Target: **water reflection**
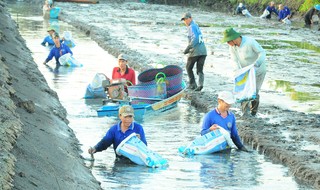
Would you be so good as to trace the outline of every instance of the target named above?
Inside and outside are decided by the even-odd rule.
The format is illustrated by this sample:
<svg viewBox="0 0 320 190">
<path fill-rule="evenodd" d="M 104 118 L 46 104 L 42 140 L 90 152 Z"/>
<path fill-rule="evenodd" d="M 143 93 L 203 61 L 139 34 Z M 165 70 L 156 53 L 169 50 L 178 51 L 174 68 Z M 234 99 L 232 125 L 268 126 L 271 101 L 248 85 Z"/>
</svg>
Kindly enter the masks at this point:
<svg viewBox="0 0 320 190">
<path fill-rule="evenodd" d="M 292 100 L 300 101 L 305 102 L 313 100 L 319 100 L 320 98 L 320 96 L 311 93 L 303 92 L 296 91 L 292 86 L 293 85 L 291 82 L 282 80 L 275 80 L 273 81 L 268 81 L 269 87 L 270 89 L 279 90 L 283 92 L 287 92 L 291 93 L 289 95 Z"/>
</svg>

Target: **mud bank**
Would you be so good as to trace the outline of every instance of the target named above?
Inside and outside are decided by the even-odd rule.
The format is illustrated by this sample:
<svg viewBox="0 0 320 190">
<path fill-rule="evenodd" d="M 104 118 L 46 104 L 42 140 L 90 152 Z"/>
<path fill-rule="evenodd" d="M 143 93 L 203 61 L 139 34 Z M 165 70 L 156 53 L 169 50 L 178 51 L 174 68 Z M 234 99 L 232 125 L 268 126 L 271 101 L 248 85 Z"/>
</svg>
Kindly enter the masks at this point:
<svg viewBox="0 0 320 190">
<path fill-rule="evenodd" d="M 68 126 L 68 122 L 66 118 L 66 112 L 60 103 L 56 93 L 49 88 L 44 78 L 38 69 L 29 50 L 26 46 L 25 42 L 20 35 L 15 24 L 6 10 L 3 1 L 0 1 L 0 91 L 1 95 L 0 107 L 1 111 L 0 116 L 1 125 L 0 130 L 0 189 L 100 189 L 99 184 L 92 175 L 88 168 L 85 167 L 82 159 L 80 158 L 78 142 L 73 132 Z"/>
<path fill-rule="evenodd" d="M 130 66 L 140 72 L 159 63 L 180 65 L 184 68 L 185 63 L 182 51 L 186 44 L 185 29 L 179 19 L 182 12 L 189 11 L 197 14 L 197 21 L 214 25 L 213 20 L 217 22 L 217 18 L 222 18 L 228 16 L 221 13 L 211 13 L 194 8 L 186 8 L 175 6 L 155 5 L 132 2 L 118 3 L 111 3 L 107 1 L 100 1 L 100 5 L 81 5 L 66 3 L 56 3 L 63 10 L 60 19 L 82 30 L 112 55 L 116 56 L 121 53 L 126 53 L 130 61 Z M 320 190 L 320 153 L 318 148 L 309 148 L 318 146 L 320 142 L 320 116 L 316 114 L 308 114 L 283 108 L 276 103 L 269 102 L 261 104 L 259 113 L 264 113 L 256 118 L 241 120 L 237 111 L 239 133 L 243 139 L 255 149 L 268 156 L 272 159 L 289 167 L 291 173 L 302 183 L 308 184 Z M 218 91 L 225 89 L 232 89 L 232 82 L 226 76 L 213 74 L 207 72 L 204 90 L 200 93 L 188 92 L 187 97 L 199 111 L 206 112 L 216 104 L 214 100 Z M 203 32 L 207 35 L 214 36 L 206 40 L 209 54 L 206 61 L 207 67 L 216 67 L 213 63 L 221 57 L 228 53 L 214 52 L 215 46 L 222 37 L 215 34 L 223 31 L 219 28 L 215 31 Z M 288 35 L 297 35 L 303 40 L 309 35 L 309 40 L 315 40 L 319 37 L 311 32 L 307 32 L 303 29 L 292 29 L 289 34 L 286 27 L 281 26 L 276 32 L 282 32 Z M 231 21 L 236 26 L 238 21 L 228 19 L 217 24 L 229 26 Z M 258 20 L 253 20 L 254 24 L 261 26 L 267 23 Z M 319 67 L 319 65 L 310 65 L 310 72 Z M 279 75 L 278 70 L 272 70 L 271 76 Z M 267 96 L 275 93 L 271 91 L 263 90 Z M 209 18 L 208 14 L 217 15 L 213 18 Z M 240 20 L 239 25 L 244 24 Z M 286 73 L 287 77 L 292 74 Z M 227 51 L 226 48 L 220 51 Z M 315 77 L 319 74 L 314 73 Z"/>
</svg>

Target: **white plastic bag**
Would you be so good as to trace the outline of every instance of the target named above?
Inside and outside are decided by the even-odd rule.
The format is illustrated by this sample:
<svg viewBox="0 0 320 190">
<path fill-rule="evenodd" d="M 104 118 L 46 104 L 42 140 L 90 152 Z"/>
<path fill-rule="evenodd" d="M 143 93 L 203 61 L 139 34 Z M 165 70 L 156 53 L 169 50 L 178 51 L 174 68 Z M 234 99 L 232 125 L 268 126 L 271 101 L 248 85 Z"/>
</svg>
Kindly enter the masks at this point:
<svg viewBox="0 0 320 190">
<path fill-rule="evenodd" d="M 250 65 L 238 70 L 235 74 L 234 97 L 235 96 L 237 102 L 241 102 L 254 99 L 256 98 L 256 81 L 254 64 Z"/>
<path fill-rule="evenodd" d="M 270 13 L 266 8 L 263 13 L 260 17 L 261 18 L 266 18 L 266 15 L 267 17 Z"/>
</svg>

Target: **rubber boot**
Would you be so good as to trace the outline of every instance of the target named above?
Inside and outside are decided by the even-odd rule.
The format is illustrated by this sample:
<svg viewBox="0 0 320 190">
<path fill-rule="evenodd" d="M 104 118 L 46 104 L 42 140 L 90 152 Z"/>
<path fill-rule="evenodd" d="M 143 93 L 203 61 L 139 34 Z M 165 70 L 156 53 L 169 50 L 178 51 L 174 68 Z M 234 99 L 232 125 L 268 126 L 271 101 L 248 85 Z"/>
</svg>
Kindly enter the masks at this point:
<svg viewBox="0 0 320 190">
<path fill-rule="evenodd" d="M 199 83 L 198 81 L 199 86 L 194 90 L 196 91 L 201 91 L 203 87 L 204 81 L 204 74 L 202 73 L 200 73 L 198 74 L 199 78 Z"/>
</svg>

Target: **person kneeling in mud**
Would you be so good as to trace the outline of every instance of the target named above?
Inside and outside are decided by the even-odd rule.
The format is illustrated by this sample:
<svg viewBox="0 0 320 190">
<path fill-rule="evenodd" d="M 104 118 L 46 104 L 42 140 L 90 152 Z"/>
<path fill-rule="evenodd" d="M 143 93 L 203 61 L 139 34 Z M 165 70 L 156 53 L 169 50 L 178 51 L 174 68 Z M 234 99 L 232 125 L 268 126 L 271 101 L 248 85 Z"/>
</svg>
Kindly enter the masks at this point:
<svg viewBox="0 0 320 190">
<path fill-rule="evenodd" d="M 235 103 L 235 99 L 232 93 L 228 91 L 223 91 L 218 94 L 218 105 L 217 107 L 206 114 L 203 120 L 201 135 L 204 135 L 214 130 L 220 129 L 218 128 L 221 127 L 228 131 L 234 144 L 236 145 L 238 149 L 242 151 L 249 152 L 246 148 L 242 143 L 238 134 L 238 131 L 236 125 L 236 119 L 234 114 L 230 111 L 229 110 L 231 106 L 231 105 Z"/>
<path fill-rule="evenodd" d="M 88 153 L 92 155 L 95 153 L 105 150 L 112 145 L 117 158 L 126 158 L 124 157 L 116 154 L 116 150 L 120 143 L 127 137 L 133 133 L 136 133 L 138 137 L 146 146 L 148 144 L 147 143 L 143 127 L 139 124 L 135 122 L 134 121 L 134 110 L 132 106 L 128 105 L 123 105 L 119 110 L 119 115 L 120 121 L 109 129 L 104 137 L 95 146 L 88 149 Z"/>
</svg>

